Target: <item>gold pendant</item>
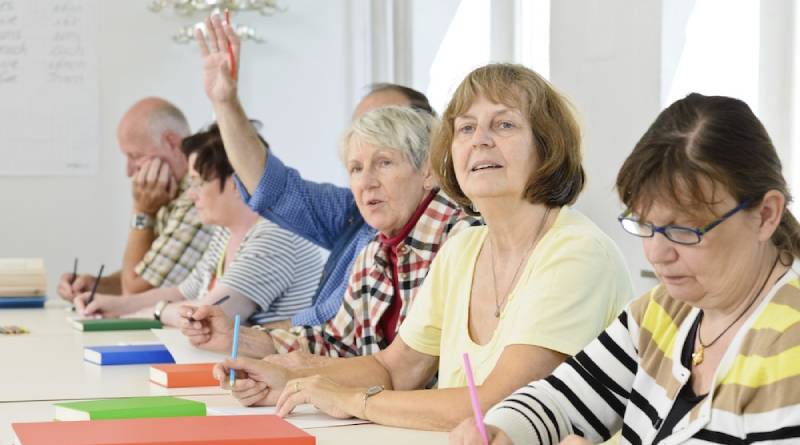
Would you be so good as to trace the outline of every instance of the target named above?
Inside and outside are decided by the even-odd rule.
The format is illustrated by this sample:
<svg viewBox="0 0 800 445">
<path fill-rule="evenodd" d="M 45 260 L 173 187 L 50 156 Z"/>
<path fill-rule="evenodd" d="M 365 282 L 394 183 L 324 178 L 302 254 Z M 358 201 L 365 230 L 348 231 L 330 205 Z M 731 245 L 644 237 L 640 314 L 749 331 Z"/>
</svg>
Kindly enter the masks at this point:
<svg viewBox="0 0 800 445">
<path fill-rule="evenodd" d="M 692 364 L 693 366 L 697 366 L 701 364 L 703 362 L 704 358 L 704 348 L 702 344 L 701 343 L 698 347 L 697 351 L 692 354 Z"/>
</svg>

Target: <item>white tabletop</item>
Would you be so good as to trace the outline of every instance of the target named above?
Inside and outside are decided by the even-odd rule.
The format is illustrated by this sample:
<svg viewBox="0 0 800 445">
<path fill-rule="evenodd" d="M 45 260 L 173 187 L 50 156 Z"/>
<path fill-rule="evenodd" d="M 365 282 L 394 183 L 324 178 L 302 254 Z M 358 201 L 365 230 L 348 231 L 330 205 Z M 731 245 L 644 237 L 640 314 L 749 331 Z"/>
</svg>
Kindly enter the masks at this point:
<svg viewBox="0 0 800 445">
<path fill-rule="evenodd" d="M 210 406 L 237 406 L 237 401 L 217 387 L 167 389 L 149 382 L 149 365 L 99 366 L 83 361 L 83 347 L 124 343 L 159 342 L 149 330 L 131 331 L 83 332 L 73 329 L 67 319 L 70 314 L 64 302 L 50 301 L 45 309 L 16 309 L 0 310 L 0 326 L 15 325 L 28 329 L 31 333 L 20 335 L 0 335 L 0 353 L 4 359 L 0 369 L 0 445 L 11 445 L 13 440 L 12 422 L 48 421 L 53 419 L 54 412 L 53 403 L 66 400 L 164 395 L 175 395 L 206 402 Z M 307 430 L 317 438 L 317 444 L 359 444 L 363 443 L 387 445 L 412 443 L 416 445 L 438 444 L 447 443 L 447 434 L 387 427 L 371 424 Z"/>
</svg>

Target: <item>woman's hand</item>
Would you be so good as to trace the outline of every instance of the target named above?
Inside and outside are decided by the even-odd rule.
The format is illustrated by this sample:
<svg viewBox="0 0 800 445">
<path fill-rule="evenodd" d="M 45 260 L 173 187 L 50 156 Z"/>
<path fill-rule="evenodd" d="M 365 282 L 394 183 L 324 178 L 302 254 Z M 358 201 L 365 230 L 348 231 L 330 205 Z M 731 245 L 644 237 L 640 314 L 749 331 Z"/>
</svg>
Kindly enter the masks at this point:
<svg viewBox="0 0 800 445">
<path fill-rule="evenodd" d="M 120 296 L 101 294 L 95 294 L 91 303 L 87 303 L 91 294 L 90 292 L 85 292 L 76 296 L 73 301 L 76 308 L 76 312 L 86 317 L 117 318 L 130 313 L 134 312 L 139 309 L 133 303 L 135 298 Z"/>
<path fill-rule="evenodd" d="M 363 410 L 365 391 L 354 388 L 344 387 L 335 383 L 328 378 L 317 375 L 310 377 L 291 380 L 287 382 L 276 404 L 278 416 L 285 417 L 298 405 L 307 403 L 313 405 L 318 409 L 334 417 L 343 419 L 357 417 L 359 412 L 363 417 Z"/>
<path fill-rule="evenodd" d="M 452 445 L 484 445 L 484 440 L 479 430 L 473 417 L 469 417 L 460 423 L 456 428 L 452 430 L 449 436 L 449 443 Z M 513 445 L 513 443 L 503 431 L 491 425 L 486 425 L 486 430 L 490 445 Z"/>
<path fill-rule="evenodd" d="M 191 344 L 199 348 L 219 352 L 230 352 L 232 343 L 234 323 L 219 306 L 213 306 L 205 305 L 197 307 L 185 304 L 180 307 L 179 312 L 181 316 L 178 326 L 183 334 L 187 337 Z"/>
<path fill-rule="evenodd" d="M 228 45 L 232 48 L 234 65 L 238 65 L 240 50 L 240 40 L 229 24 L 223 22 L 218 14 L 205 19 L 206 35 L 199 28 L 195 32 L 195 37 L 198 43 L 203 59 L 203 78 L 205 92 L 212 103 L 222 103 L 230 101 L 236 98 L 236 80 L 232 76 L 232 69 Z"/>
<path fill-rule="evenodd" d="M 221 388 L 230 389 L 233 395 L 243 406 L 274 406 L 280 393 L 284 388 L 286 384 L 293 376 L 290 370 L 260 360 L 244 358 L 227 359 L 222 363 L 215 365 L 213 372 L 214 377 L 221 382 Z M 229 384 L 229 377 L 231 369 L 236 371 L 236 380 L 233 388 Z"/>
</svg>

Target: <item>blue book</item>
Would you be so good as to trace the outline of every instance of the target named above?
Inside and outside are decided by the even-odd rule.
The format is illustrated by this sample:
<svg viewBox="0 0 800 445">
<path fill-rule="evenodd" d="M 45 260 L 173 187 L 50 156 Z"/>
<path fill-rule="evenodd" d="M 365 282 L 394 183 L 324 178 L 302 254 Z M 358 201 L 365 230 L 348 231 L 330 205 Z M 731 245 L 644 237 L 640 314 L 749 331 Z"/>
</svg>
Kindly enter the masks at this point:
<svg viewBox="0 0 800 445">
<path fill-rule="evenodd" d="M 154 344 L 150 345 L 138 345 L 106 346 L 84 347 L 84 359 L 89 362 L 100 365 L 148 364 L 175 363 L 174 359 L 164 345 L 160 344 Z"/>
<path fill-rule="evenodd" d="M 46 300 L 46 296 L 32 296 L 30 297 L 0 297 L 0 309 L 11 308 L 43 308 Z"/>
</svg>

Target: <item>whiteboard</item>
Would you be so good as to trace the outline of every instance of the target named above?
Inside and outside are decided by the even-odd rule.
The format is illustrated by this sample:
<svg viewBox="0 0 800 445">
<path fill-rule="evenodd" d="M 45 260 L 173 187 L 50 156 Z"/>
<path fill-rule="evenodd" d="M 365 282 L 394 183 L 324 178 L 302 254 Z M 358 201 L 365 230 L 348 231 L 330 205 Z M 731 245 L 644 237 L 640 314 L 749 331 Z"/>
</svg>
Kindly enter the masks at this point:
<svg viewBox="0 0 800 445">
<path fill-rule="evenodd" d="M 70 176 L 93 175 L 97 172 L 99 137 L 99 116 L 96 47 L 95 0 L 0 0 L 0 176 Z"/>
</svg>

